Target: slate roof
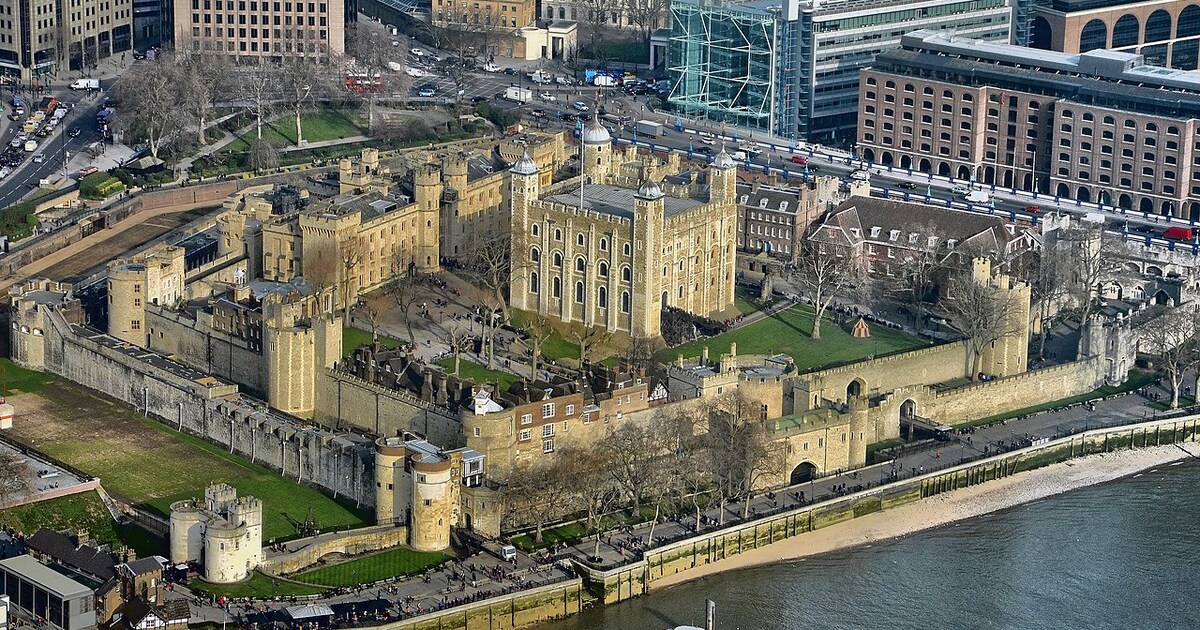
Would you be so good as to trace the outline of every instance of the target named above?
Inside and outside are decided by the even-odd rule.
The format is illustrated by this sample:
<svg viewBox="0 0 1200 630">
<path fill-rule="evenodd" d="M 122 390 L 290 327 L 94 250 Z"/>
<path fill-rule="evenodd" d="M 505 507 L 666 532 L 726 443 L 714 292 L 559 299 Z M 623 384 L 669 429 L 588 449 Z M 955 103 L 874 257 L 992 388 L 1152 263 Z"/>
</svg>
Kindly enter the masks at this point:
<svg viewBox="0 0 1200 630">
<path fill-rule="evenodd" d="M 89 545 L 76 546 L 74 537 L 66 534 L 43 528 L 25 541 L 29 549 L 46 556 L 58 563 L 104 581 L 115 576 L 115 566 L 119 560 L 115 554 Z"/>
</svg>

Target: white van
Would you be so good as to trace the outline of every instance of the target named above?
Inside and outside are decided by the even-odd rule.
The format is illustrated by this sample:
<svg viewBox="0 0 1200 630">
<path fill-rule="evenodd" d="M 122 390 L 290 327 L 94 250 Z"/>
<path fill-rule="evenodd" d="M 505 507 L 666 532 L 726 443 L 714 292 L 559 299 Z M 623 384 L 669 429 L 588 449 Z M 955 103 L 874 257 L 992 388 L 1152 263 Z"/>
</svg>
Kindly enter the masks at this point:
<svg viewBox="0 0 1200 630">
<path fill-rule="evenodd" d="M 517 556 L 517 551 L 515 547 L 511 545 L 505 545 L 501 547 L 500 556 L 505 562 L 510 562 L 515 560 Z"/>
</svg>

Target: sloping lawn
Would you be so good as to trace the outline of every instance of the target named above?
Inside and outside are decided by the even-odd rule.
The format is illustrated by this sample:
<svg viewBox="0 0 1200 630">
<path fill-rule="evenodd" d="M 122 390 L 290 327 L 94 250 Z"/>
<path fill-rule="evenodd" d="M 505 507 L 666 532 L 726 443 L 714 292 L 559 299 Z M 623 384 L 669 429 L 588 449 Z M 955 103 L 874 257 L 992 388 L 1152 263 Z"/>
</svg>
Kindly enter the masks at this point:
<svg viewBox="0 0 1200 630">
<path fill-rule="evenodd" d="M 304 139 L 310 143 L 353 137 L 365 134 L 365 128 L 360 125 L 356 117 L 350 114 L 333 110 L 321 110 L 302 114 L 301 119 Z M 296 144 L 295 120 L 293 115 L 285 115 L 263 125 L 262 135 L 264 139 L 279 147 L 291 146 Z M 225 149 L 236 152 L 248 150 L 251 143 L 257 138 L 257 131 L 252 128 L 249 132 L 230 143 Z"/>
<path fill-rule="evenodd" d="M 16 365 L 6 358 L 0 358 L 0 369 L 3 369 L 5 385 L 7 389 L 5 394 L 16 391 L 27 393 L 36 393 L 45 385 L 53 381 L 55 377 L 48 373 L 29 370 Z"/>
<path fill-rule="evenodd" d="M 139 557 L 158 554 L 163 555 L 167 552 L 167 542 L 133 525 L 118 525 L 111 517 L 95 490 L 46 500 L 21 506 L 0 510 L 0 524 L 30 536 L 43 527 L 57 531 L 68 529 L 87 529 L 92 540 L 108 544 L 114 549 L 123 544 L 135 550 Z"/>
<path fill-rule="evenodd" d="M 450 555 L 439 552 L 420 552 L 404 547 L 398 547 L 393 549 L 290 576 L 294 580 L 311 584 L 336 587 L 370 583 L 396 576 L 417 574 L 430 567 L 436 566 L 450 559 Z"/>
<path fill-rule="evenodd" d="M 872 325 L 870 338 L 855 338 L 827 318 L 822 326 L 820 339 L 814 341 L 810 336 L 813 318 L 813 308 L 800 304 L 756 322 L 738 327 L 712 338 L 695 341 L 661 351 L 655 356 L 660 361 L 669 362 L 681 353 L 688 358 L 701 355 L 703 346 L 707 346 L 711 357 L 717 357 L 729 351 L 731 343 L 737 343 L 738 354 L 787 354 L 792 356 L 799 370 L 804 372 L 863 359 L 871 355 L 882 355 L 929 345 L 921 339 L 903 332 L 877 325 Z"/>
<path fill-rule="evenodd" d="M 579 346 L 563 337 L 556 328 L 540 347 L 541 354 L 551 360 L 566 358 L 579 359 Z M 513 310 L 512 315 L 512 322 L 515 327 L 522 328 L 529 322 L 530 316 L 527 312 Z M 531 345 L 527 339 L 526 344 Z"/>
<path fill-rule="evenodd" d="M 370 344 L 373 340 L 373 336 L 371 332 L 357 328 L 348 326 L 343 326 L 343 350 L 344 356 L 348 356 L 356 349 L 364 345 Z M 399 347 L 401 341 L 397 339 L 381 334 L 377 337 L 379 337 L 380 344 L 385 348 L 393 349 Z"/>
<path fill-rule="evenodd" d="M 465 359 L 460 359 L 459 366 L 459 375 L 464 378 L 472 379 L 478 384 L 496 382 L 501 391 L 507 391 L 512 383 L 517 382 L 521 378 L 511 373 L 498 370 L 490 370 L 483 366 Z M 449 374 L 453 371 L 454 361 L 453 356 L 437 361 L 437 365 L 443 366 Z"/>
<path fill-rule="evenodd" d="M 121 404 L 71 384 L 58 381 L 43 385 L 39 394 L 22 394 L 12 400 L 21 414 L 12 431 L 12 437 L 99 478 L 109 492 L 143 504 L 167 517 L 171 501 L 201 496 L 209 483 L 228 482 L 242 494 L 256 495 L 264 504 L 264 539 L 296 536 L 298 524 L 305 520 L 310 505 L 320 529 L 360 525 L 371 520 L 368 514 L 338 502 L 311 487 L 296 482 L 205 441 L 174 430 L 156 420 L 144 418 Z"/>
</svg>

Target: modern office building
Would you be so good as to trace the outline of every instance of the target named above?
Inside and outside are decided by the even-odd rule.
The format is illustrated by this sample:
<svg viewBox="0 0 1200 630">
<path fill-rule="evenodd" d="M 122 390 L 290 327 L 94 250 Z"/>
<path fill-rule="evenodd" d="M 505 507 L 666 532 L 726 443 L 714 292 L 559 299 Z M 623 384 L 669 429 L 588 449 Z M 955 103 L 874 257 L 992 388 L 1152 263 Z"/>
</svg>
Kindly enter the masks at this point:
<svg viewBox="0 0 1200 630">
<path fill-rule="evenodd" d="M 672 30 L 667 61 L 671 87 L 669 101 L 682 115 L 726 123 L 782 138 L 834 141 L 853 139 L 857 108 L 858 73 L 880 53 L 898 47 L 902 34 L 919 29 L 951 29 L 958 34 L 1006 42 L 1010 41 L 1012 9 L 1007 0 L 832 0 L 824 3 L 811 0 L 758 0 L 747 2 L 709 2 L 705 0 L 677 0 L 671 4 Z"/>
<path fill-rule="evenodd" d="M 1049 0 L 1035 5 L 1033 11 L 1031 45 L 1037 48 L 1070 53 L 1076 53 L 1103 48 L 1143 54 L 1148 64 L 1187 70 L 1197 69 L 1200 52 L 1200 5 L 1194 0 Z"/>
<path fill-rule="evenodd" d="M 864 160 L 1090 202 L 1099 202 L 1133 210 L 1200 219 L 1200 73 L 1149 66 L 1140 54 L 1102 50 L 1074 54 L 1044 51 L 920 30 L 904 37 L 903 48 L 882 54 L 862 76 L 858 146 Z"/>
<path fill-rule="evenodd" d="M 31 615 L 44 619 L 49 626 L 61 630 L 79 630 L 96 627 L 95 595 L 92 589 L 40 563 L 28 554 L 0 560 L 0 592 L 9 597 L 11 605 Z"/>
<path fill-rule="evenodd" d="M 268 58 L 295 57 L 327 58 L 342 55 L 345 51 L 345 32 L 346 14 L 343 0 L 174 0 L 174 41 L 177 49 L 223 51 L 233 57 L 264 57 Z"/>
<path fill-rule="evenodd" d="M 0 84 L 24 83 L 32 87 L 39 86 L 61 71 L 89 69 L 101 60 L 132 49 L 132 0 L 23 0 L 9 3 L 0 12 Z"/>
</svg>

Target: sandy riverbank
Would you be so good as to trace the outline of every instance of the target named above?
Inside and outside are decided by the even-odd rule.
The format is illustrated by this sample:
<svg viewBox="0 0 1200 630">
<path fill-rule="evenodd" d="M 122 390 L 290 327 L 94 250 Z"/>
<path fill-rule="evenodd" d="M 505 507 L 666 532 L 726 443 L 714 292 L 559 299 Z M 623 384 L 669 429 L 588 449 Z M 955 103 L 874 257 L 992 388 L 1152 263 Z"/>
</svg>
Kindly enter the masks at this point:
<svg viewBox="0 0 1200 630">
<path fill-rule="evenodd" d="M 1200 444 L 1183 444 L 1188 453 L 1175 445 L 1121 451 L 1094 455 L 1044 467 L 980 485 L 958 490 L 800 535 L 654 582 L 651 589 L 658 589 L 724 571 L 809 556 L 898 537 L 1008 508 L 1072 490 L 1113 480 L 1188 457 L 1190 453 L 1200 456 Z"/>
</svg>

